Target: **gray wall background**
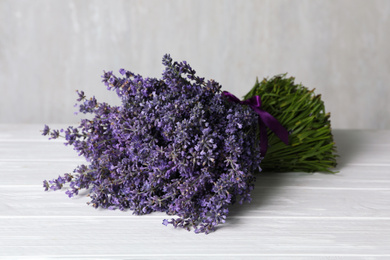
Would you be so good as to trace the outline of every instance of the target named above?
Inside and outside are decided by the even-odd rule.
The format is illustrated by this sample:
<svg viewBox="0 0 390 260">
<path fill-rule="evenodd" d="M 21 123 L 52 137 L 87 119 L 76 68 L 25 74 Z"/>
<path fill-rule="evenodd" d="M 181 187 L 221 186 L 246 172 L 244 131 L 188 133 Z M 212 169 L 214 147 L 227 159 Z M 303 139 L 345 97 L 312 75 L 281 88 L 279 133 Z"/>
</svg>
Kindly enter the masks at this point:
<svg viewBox="0 0 390 260">
<path fill-rule="evenodd" d="M 225 0 L 171 0 L 135 1 L 115 0 L 111 1 L 95 0 L 0 0 L 0 123 L 76 123 L 80 119 L 73 114 L 77 89 L 84 90 L 88 96 L 94 95 L 102 101 L 118 104 L 116 96 L 105 89 L 100 77 L 103 70 L 117 71 L 122 67 L 145 76 L 160 77 L 162 71 L 161 58 L 167 52 L 176 60 L 187 60 L 201 76 L 214 79 L 222 84 L 223 88 L 241 97 L 252 87 L 257 76 L 261 78 L 287 72 L 304 85 L 321 93 L 327 109 L 331 114 L 333 128 L 390 129 L 390 17 L 390 0 L 247 0 L 243 1 Z"/>
</svg>

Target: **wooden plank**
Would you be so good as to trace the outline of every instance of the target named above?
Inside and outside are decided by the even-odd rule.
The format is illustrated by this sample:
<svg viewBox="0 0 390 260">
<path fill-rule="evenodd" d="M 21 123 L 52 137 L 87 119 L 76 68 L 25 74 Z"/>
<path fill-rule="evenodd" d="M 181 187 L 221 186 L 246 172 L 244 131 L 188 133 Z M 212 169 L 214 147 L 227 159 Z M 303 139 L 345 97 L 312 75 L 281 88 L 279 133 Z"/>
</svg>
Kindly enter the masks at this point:
<svg viewBox="0 0 390 260">
<path fill-rule="evenodd" d="M 339 169 L 339 172 L 335 174 L 319 173 L 306 173 L 298 172 L 276 173 L 261 173 L 256 175 L 257 177 L 256 185 L 267 187 L 297 186 L 302 187 L 320 187 L 351 188 L 390 188 L 390 166 L 371 166 L 347 165 Z M 62 161 L 54 160 L 40 161 L 30 160 L 0 161 L 1 177 L 2 178 L 0 186 L 9 185 L 41 185 L 42 181 L 46 179 L 53 179 L 64 173 L 73 171 L 77 166 L 87 162 L 81 157 L 75 156 L 74 159 L 69 158 L 69 161 Z"/>
<path fill-rule="evenodd" d="M 45 124 L 0 124 L 0 142 L 5 140 L 32 140 L 45 141 L 49 138 L 41 135 Z M 57 129 L 66 128 L 69 124 L 47 124 L 53 129 Z"/>
<path fill-rule="evenodd" d="M 358 166 L 390 166 L 390 138 L 385 131 L 355 131 L 335 130 L 334 133 L 338 148 L 338 153 L 340 156 L 338 159 L 339 169 L 352 164 Z M 23 132 L 18 139 L 18 134 L 11 131 L 13 128 L 7 133 L 2 133 L 0 137 L 0 161 L 45 161 L 56 160 L 60 161 L 82 159 L 78 157 L 76 152 L 70 147 L 65 147 L 62 140 L 54 140 L 48 141 L 46 137 L 42 137 L 38 135 L 32 135 L 30 131 Z"/>
<path fill-rule="evenodd" d="M 333 129 L 332 132 L 337 145 L 338 149 L 347 150 L 356 147 L 361 147 L 367 145 L 381 145 L 390 144 L 390 138 L 388 130 L 369 130 L 337 129 Z M 48 138 L 41 135 L 41 130 L 44 128 L 44 124 L 0 124 L 0 142 L 6 140 L 39 140 L 44 141 Z M 77 124 L 53 124 L 47 123 L 53 129 L 58 129 L 65 128 L 70 125 L 77 126 Z"/>
<path fill-rule="evenodd" d="M 373 188 L 369 189 L 363 188 L 347 188 L 303 187 L 293 187 L 289 186 L 279 187 L 266 187 L 258 186 L 252 193 L 252 202 L 241 205 L 237 204 L 230 207 L 231 211 L 230 216 L 236 217 L 281 216 L 329 217 L 379 217 L 383 218 L 390 217 L 390 188 Z M 0 187 L 0 216 L 126 216 L 131 214 L 131 212 L 126 212 L 106 210 L 97 210 L 86 204 L 89 200 L 86 190 L 81 195 L 74 198 L 68 198 L 64 191 L 48 192 L 44 192 L 42 186 L 36 186 L 4 186 Z M 166 216 L 163 214 L 161 219 L 161 220 Z"/>
<path fill-rule="evenodd" d="M 41 185 L 43 180 L 50 180 L 55 178 L 64 173 L 72 173 L 75 168 L 79 165 L 85 163 L 85 160 L 77 156 L 74 160 L 64 161 L 58 161 L 54 160 L 50 161 L 37 161 L 31 160 L 27 161 L 0 161 L 0 167 L 1 171 L 0 175 L 2 179 L 0 185 L 1 186 L 6 186 Z"/>
<path fill-rule="evenodd" d="M 48 141 L 46 137 L 40 136 L 38 125 L 24 125 L 20 126 L 14 125 L 0 125 L 0 161 L 25 160 L 40 160 L 44 161 L 51 160 L 68 160 L 77 158 L 77 153 L 72 151 L 70 147 L 65 148 L 61 147 L 63 142 L 61 139 Z M 387 131 L 383 130 L 372 131 L 352 130 L 333 130 L 334 135 L 340 157 L 338 159 L 339 169 L 351 164 L 363 166 L 367 165 L 374 166 L 390 166 L 390 138 Z M 67 125 L 55 125 L 59 127 L 64 127 Z"/>
<path fill-rule="evenodd" d="M 79 157 L 77 152 L 72 149 L 74 148 L 70 146 L 66 146 L 61 142 L 51 142 L 47 141 L 39 142 L 26 142 L 22 141 L 20 142 L 1 142 L 0 149 L 0 161 L 4 162 L 11 161 L 23 162 L 30 161 L 34 162 L 35 161 L 60 161 L 69 161 L 82 160 L 82 157 Z"/>
<path fill-rule="evenodd" d="M 0 218 L 0 256 L 45 256 L 66 257 L 91 256 L 143 257 L 158 258 L 166 257 L 176 258 L 188 256 L 198 257 L 213 256 L 248 256 L 252 257 L 281 256 L 337 256 L 341 257 L 354 256 L 390 256 L 390 222 L 386 220 L 375 220 L 355 218 L 314 218 L 310 219 L 269 217 L 265 218 L 238 218 L 221 228 L 217 232 L 207 235 L 201 234 L 197 235 L 183 230 L 176 230 L 172 227 L 165 227 L 151 219 L 145 218 L 98 218 L 94 217 L 82 218 L 57 217 L 53 220 L 38 218 Z"/>
<path fill-rule="evenodd" d="M 15 141 L 0 142 L 0 161 L 51 161 L 80 160 L 83 158 L 78 156 L 77 152 L 73 150 L 73 147 L 69 146 L 65 146 L 62 142 L 56 141 L 41 141 L 43 142 L 25 141 L 19 141 L 21 142 Z M 390 166 L 390 145 L 367 145 L 364 149 L 356 150 L 350 150 L 346 151 L 341 149 L 339 153 L 340 157 L 338 159 L 338 170 L 348 165 L 365 166 Z"/>
</svg>

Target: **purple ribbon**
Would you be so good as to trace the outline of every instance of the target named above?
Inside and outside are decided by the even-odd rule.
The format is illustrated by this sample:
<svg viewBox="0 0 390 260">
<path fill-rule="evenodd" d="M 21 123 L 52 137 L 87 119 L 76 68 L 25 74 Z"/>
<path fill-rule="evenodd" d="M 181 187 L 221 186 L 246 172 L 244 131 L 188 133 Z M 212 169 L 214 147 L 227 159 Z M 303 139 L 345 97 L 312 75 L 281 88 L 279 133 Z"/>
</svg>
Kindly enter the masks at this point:
<svg viewBox="0 0 390 260">
<path fill-rule="evenodd" d="M 288 131 L 278 122 L 276 118 L 275 118 L 265 110 L 261 109 L 261 96 L 255 96 L 247 100 L 241 101 L 235 96 L 227 91 L 223 91 L 222 94 L 228 98 L 232 102 L 247 105 L 253 109 L 258 115 L 258 121 L 260 133 L 260 152 L 262 157 L 264 157 L 267 151 L 268 145 L 267 127 L 273 131 L 287 146 L 288 144 Z"/>
</svg>

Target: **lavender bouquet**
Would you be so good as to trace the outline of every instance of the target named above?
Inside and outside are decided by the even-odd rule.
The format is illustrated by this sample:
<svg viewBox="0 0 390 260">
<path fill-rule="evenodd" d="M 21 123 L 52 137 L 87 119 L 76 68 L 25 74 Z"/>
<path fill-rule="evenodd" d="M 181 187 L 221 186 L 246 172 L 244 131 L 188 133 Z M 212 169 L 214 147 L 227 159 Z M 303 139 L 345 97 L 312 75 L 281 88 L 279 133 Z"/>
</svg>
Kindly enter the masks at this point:
<svg viewBox="0 0 390 260">
<path fill-rule="evenodd" d="M 196 232 L 210 232 L 220 223 L 224 222 L 228 212 L 228 206 L 236 201 L 240 202 L 249 201 L 255 178 L 253 174 L 259 167 L 260 161 L 259 144 L 256 136 L 257 126 L 257 118 L 251 109 L 229 101 L 221 93 L 219 84 L 214 81 L 207 81 L 195 75 L 195 71 L 185 62 L 179 63 L 173 61 L 167 54 L 163 59 L 165 70 L 161 80 L 153 78 L 145 78 L 125 70 L 119 70 L 123 77 L 118 77 L 109 72 L 104 73 L 103 81 L 109 89 L 115 90 L 122 101 L 122 106 L 111 106 L 105 103 L 98 103 L 95 98 L 86 99 L 84 92 L 78 92 L 81 112 L 94 114 L 94 119 L 84 119 L 77 128 L 71 127 L 63 130 L 67 144 L 71 146 L 88 160 L 89 165 L 82 165 L 75 169 L 74 174 L 65 174 L 54 180 L 44 182 L 45 189 L 61 189 L 65 183 L 70 183 L 70 188 L 66 193 L 71 197 L 78 194 L 80 189 L 89 189 L 92 206 L 113 209 L 130 209 L 136 214 L 146 214 L 156 211 L 162 211 L 179 217 L 162 221 L 165 225 L 170 224 L 188 229 L 194 228 Z M 43 133 L 57 139 L 60 135 L 60 130 L 50 130 L 46 125 Z"/>
<path fill-rule="evenodd" d="M 93 97 L 87 99 L 83 91 L 78 91 L 79 112 L 92 114 L 92 119 L 83 119 L 78 127 L 71 126 L 66 129 L 54 130 L 45 125 L 43 133 L 52 139 L 64 137 L 67 145 L 72 145 L 79 154 L 85 157 L 88 164 L 79 165 L 72 173 L 67 173 L 55 179 L 43 182 L 45 190 L 60 190 L 67 182 L 70 186 L 66 192 L 69 197 L 77 195 L 81 189 L 87 189 L 93 207 L 125 210 L 130 209 L 135 214 L 146 214 L 157 211 L 165 212 L 173 218 L 163 220 L 163 224 L 207 234 L 227 218 L 229 205 L 236 203 L 250 202 L 250 193 L 254 186 L 255 173 L 260 171 L 260 163 L 264 156 L 268 145 L 264 146 L 268 139 L 266 125 L 280 138 L 280 142 L 287 143 L 289 137 L 286 129 L 273 117 L 260 107 L 260 96 L 253 95 L 245 101 L 240 101 L 230 93 L 221 92 L 221 87 L 217 82 L 198 77 L 193 69 L 185 62 L 173 62 L 169 55 L 164 55 L 163 62 L 165 68 L 161 79 L 151 78 L 144 78 L 121 68 L 119 77 L 110 72 L 104 72 L 103 81 L 109 90 L 115 90 L 122 102 L 121 106 L 111 106 L 106 103 L 100 103 Z"/>
</svg>

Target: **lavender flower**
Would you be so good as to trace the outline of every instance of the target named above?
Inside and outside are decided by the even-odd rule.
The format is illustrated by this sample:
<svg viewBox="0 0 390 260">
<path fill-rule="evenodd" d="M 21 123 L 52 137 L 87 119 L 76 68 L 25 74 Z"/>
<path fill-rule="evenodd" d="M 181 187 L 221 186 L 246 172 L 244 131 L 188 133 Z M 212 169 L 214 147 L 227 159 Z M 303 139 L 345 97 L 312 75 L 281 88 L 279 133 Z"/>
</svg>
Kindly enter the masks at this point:
<svg viewBox="0 0 390 260">
<path fill-rule="evenodd" d="M 230 102 L 220 92 L 220 85 L 212 80 L 206 81 L 196 75 L 194 70 L 185 62 L 173 62 L 169 55 L 164 55 L 163 62 L 165 68 L 161 79 L 141 77 L 121 68 L 120 73 L 123 77 L 117 77 L 111 72 L 104 72 L 103 81 L 107 88 L 115 91 L 122 101 L 122 106 L 111 106 L 105 103 L 100 103 L 94 98 L 87 99 L 83 92 L 79 92 L 80 112 L 94 114 L 93 120 L 83 119 L 77 128 L 69 127 L 64 131 L 67 144 L 72 145 L 78 153 L 86 158 L 88 165 L 80 165 L 72 173 L 44 183 L 45 190 L 62 188 L 65 182 L 71 186 L 66 193 L 70 197 L 77 195 L 80 189 L 89 189 L 90 203 L 95 207 L 124 210 L 129 208 L 135 214 L 146 214 L 157 211 L 165 212 L 175 217 L 163 220 L 164 226 L 169 224 L 189 230 L 194 229 L 196 233 L 208 233 L 214 230 L 217 225 L 224 222 L 228 214 L 228 206 L 236 202 L 250 201 L 250 193 L 254 186 L 255 178 L 253 174 L 259 167 L 260 160 L 258 140 L 256 136 L 257 124 L 257 115 L 248 107 Z M 46 125 L 43 133 L 54 138 L 60 137 L 58 130 L 51 131 Z"/>
<path fill-rule="evenodd" d="M 50 128 L 46 125 L 45 124 L 43 131 L 42 130 L 42 135 L 48 135 L 50 131 Z"/>
</svg>

